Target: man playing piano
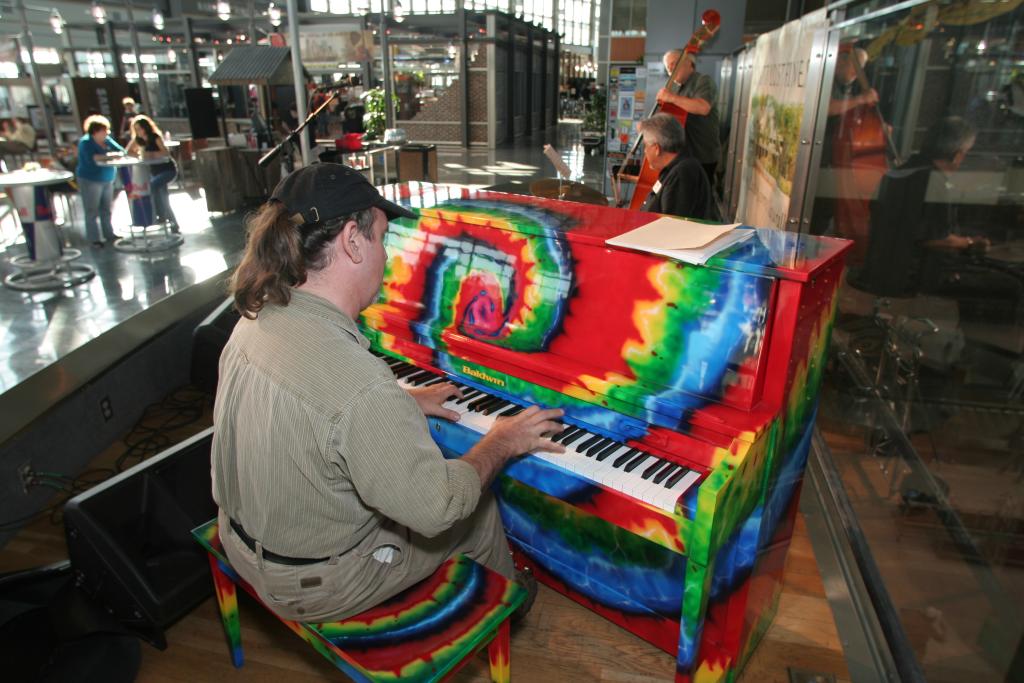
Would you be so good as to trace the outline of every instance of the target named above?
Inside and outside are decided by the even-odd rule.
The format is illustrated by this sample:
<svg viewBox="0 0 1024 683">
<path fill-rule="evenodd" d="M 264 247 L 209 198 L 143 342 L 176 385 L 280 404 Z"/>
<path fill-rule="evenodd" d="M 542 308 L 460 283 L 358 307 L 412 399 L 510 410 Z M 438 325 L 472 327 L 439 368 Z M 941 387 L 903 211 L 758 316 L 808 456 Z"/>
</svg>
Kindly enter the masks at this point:
<svg viewBox="0 0 1024 683">
<path fill-rule="evenodd" d="M 649 165 L 659 176 L 641 210 L 692 218 L 714 220 L 718 218 L 708 178 L 701 164 L 686 151 L 686 137 L 682 126 L 671 114 L 659 113 L 639 123 L 639 130 L 644 140 L 644 156 Z"/>
<path fill-rule="evenodd" d="M 279 183 L 271 198 L 250 222 L 246 250 L 230 286 L 242 317 L 222 354 L 214 415 L 213 492 L 219 507 L 220 534 L 227 556 L 236 570 L 282 618 L 329 622 L 359 613 L 430 575 L 451 555 L 462 553 L 510 578 L 514 567 L 489 484 L 507 461 L 526 452 L 564 450 L 544 437 L 559 430 L 562 411 L 528 408 L 513 417 L 500 418 L 482 440 L 459 460 L 445 460 L 430 436 L 425 415 L 458 419 L 441 405 L 461 392 L 447 381 L 408 391 L 401 389 L 387 365 L 368 351 L 369 343 L 355 323 L 360 311 L 377 299 L 387 260 L 383 241 L 390 218 L 415 214 L 382 198 L 360 173 L 338 164 L 318 164 L 294 172 Z"/>
</svg>

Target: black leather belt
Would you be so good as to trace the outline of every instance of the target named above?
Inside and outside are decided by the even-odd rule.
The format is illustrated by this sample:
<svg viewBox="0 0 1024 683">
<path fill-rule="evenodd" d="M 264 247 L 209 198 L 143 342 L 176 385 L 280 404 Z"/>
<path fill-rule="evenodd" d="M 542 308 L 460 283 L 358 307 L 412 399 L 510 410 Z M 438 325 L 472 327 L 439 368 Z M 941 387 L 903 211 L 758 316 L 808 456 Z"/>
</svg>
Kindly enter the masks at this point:
<svg viewBox="0 0 1024 683">
<path fill-rule="evenodd" d="M 264 559 L 279 564 L 295 566 L 314 564 L 329 561 L 329 557 L 316 559 L 306 558 L 296 558 L 279 555 L 263 548 L 262 555 Z M 234 520 L 229 518 L 229 522 L 231 527 L 236 534 L 251 551 L 256 552 L 256 542 L 245 531 L 241 525 Z"/>
</svg>

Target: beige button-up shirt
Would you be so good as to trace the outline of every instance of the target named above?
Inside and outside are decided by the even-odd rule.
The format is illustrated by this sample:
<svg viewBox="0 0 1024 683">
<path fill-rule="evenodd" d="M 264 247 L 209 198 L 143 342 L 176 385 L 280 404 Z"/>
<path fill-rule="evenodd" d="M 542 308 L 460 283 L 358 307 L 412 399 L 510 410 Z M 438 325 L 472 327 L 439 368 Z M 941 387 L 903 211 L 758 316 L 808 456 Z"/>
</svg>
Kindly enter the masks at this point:
<svg viewBox="0 0 1024 683">
<path fill-rule="evenodd" d="M 445 460 L 430 435 L 425 417 L 414 400 L 398 384 L 386 364 L 368 352 L 369 343 L 352 320 L 327 300 L 296 289 L 288 306 L 267 305 L 254 320 L 239 321 L 221 357 L 214 417 L 215 430 L 212 451 L 213 496 L 221 508 L 269 551 L 292 557 L 317 558 L 345 552 L 389 518 L 424 536 L 435 536 L 474 512 L 480 496 L 481 483 L 473 466 L 458 460 Z"/>
</svg>

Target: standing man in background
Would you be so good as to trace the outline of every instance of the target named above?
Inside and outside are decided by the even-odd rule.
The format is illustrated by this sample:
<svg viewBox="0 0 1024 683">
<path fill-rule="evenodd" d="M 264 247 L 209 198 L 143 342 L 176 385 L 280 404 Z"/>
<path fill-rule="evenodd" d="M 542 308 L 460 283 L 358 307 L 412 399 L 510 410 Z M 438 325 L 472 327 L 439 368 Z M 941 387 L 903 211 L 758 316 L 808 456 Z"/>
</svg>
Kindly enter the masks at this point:
<svg viewBox="0 0 1024 683">
<path fill-rule="evenodd" d="M 132 138 L 131 122 L 135 117 L 143 112 L 138 108 L 135 100 L 131 97 L 123 97 L 122 102 L 123 112 L 117 137 L 118 141 L 124 145 L 128 144 Z"/>
<path fill-rule="evenodd" d="M 663 63 L 668 74 L 673 74 L 679 60 L 683 60 L 675 72 L 674 79 L 679 91 L 677 95 L 668 87 L 660 89 L 656 95 L 658 103 L 668 103 L 686 111 L 685 133 L 689 152 L 702 166 L 713 189 L 716 183 L 716 173 L 722 150 L 720 138 L 720 127 L 719 114 L 716 107 L 717 89 L 711 77 L 696 71 L 695 55 L 674 48 L 663 55 Z"/>
</svg>

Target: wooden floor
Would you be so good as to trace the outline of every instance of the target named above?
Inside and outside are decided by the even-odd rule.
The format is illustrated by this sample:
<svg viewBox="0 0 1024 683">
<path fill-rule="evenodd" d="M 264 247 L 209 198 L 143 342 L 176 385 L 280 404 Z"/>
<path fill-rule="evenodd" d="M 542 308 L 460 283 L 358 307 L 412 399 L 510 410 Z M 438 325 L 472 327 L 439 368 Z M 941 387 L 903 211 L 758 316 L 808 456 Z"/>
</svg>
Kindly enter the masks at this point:
<svg viewBox="0 0 1024 683">
<path fill-rule="evenodd" d="M 556 681 L 613 681 L 621 683 L 671 680 L 674 668 L 674 658 L 541 585 L 537 601 L 526 619 L 512 634 L 512 671 L 516 680 L 530 683 Z M 215 602 L 212 597 L 167 631 L 168 649 L 162 652 L 143 644 L 140 681 L 272 681 L 276 683 L 343 679 L 342 675 L 279 622 L 240 592 L 240 608 L 246 665 L 238 671 L 231 666 Z M 802 515 L 797 522 L 786 565 L 784 590 L 777 617 L 739 680 L 752 683 L 787 683 L 787 667 L 834 674 L 838 682 L 850 680 L 844 658 Z M 43 519 L 24 528 L 0 553 L 0 572 L 33 567 L 67 558 L 62 527 Z M 490 680 L 485 660 L 480 656 L 454 680 L 465 682 Z M 125 449 L 118 443 L 99 456 L 92 466 L 109 466 Z M 206 418 L 179 431 L 181 439 L 209 425 Z"/>
</svg>

